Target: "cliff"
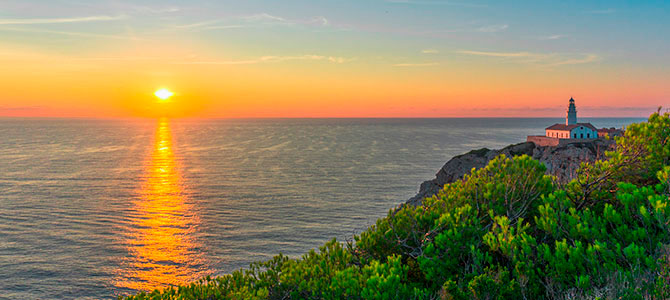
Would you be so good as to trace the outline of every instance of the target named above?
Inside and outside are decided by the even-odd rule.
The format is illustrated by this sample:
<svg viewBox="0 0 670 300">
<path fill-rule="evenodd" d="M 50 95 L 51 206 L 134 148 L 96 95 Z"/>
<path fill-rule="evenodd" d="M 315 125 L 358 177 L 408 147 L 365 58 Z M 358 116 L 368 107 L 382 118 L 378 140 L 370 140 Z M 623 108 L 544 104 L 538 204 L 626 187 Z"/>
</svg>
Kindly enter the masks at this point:
<svg viewBox="0 0 670 300">
<path fill-rule="evenodd" d="M 576 176 L 576 171 L 582 162 L 592 162 L 603 157 L 606 150 L 610 150 L 615 145 L 612 141 L 600 139 L 577 142 L 565 145 L 551 146 L 538 146 L 532 142 L 525 142 L 508 146 L 502 149 L 492 150 L 485 148 L 474 150 L 452 158 L 438 171 L 435 178 L 421 183 L 418 194 L 406 201 L 410 205 L 421 205 L 422 199 L 436 195 L 445 184 L 453 182 L 462 178 L 474 168 L 478 169 L 487 165 L 490 160 L 501 154 L 511 157 L 525 154 L 543 163 L 547 168 L 547 174 L 556 176 L 559 182 L 567 182 Z"/>
</svg>

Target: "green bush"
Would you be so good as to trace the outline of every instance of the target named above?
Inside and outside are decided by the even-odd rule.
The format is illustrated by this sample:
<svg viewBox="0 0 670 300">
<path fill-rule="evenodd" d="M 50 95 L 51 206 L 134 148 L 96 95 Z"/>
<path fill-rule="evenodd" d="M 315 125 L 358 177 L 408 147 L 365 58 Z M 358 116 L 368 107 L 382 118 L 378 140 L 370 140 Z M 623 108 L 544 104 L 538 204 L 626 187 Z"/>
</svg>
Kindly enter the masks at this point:
<svg viewBox="0 0 670 300">
<path fill-rule="evenodd" d="M 420 207 L 401 205 L 356 237 L 353 243 L 341 244 L 334 240 L 300 258 L 292 259 L 280 255 L 269 261 L 252 264 L 249 269 L 216 278 L 207 278 L 191 284 L 127 297 L 127 299 L 582 299 L 669 299 L 670 292 L 670 116 L 655 113 L 646 122 L 629 126 L 624 136 L 616 139 L 616 148 L 594 164 L 582 164 L 574 180 L 563 186 L 555 185 L 555 178 L 545 175 L 545 166 L 527 156 L 509 158 L 498 156 L 482 169 L 474 170 L 462 180 L 446 185 L 438 195 L 425 199 Z"/>
</svg>

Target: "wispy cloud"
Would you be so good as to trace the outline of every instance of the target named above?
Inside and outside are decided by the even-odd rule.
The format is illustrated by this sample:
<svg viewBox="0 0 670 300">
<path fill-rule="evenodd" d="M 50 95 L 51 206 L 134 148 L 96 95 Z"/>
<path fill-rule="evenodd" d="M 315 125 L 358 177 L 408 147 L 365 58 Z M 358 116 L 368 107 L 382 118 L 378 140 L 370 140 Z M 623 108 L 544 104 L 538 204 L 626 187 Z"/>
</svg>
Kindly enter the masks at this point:
<svg viewBox="0 0 670 300">
<path fill-rule="evenodd" d="M 53 116 L 56 111 L 53 107 L 47 106 L 40 106 L 37 105 L 33 106 L 0 106 L 0 116 L 9 117 L 24 117 Z"/>
<path fill-rule="evenodd" d="M 287 22 L 287 19 L 269 14 L 267 13 L 258 13 L 260 14 L 256 14 L 245 16 L 240 16 L 239 18 L 243 20 L 250 21 L 266 21 L 283 22 Z"/>
<path fill-rule="evenodd" d="M 217 19 L 215 20 L 211 20 L 193 23 L 185 24 L 174 25 L 175 28 L 187 29 L 192 28 L 196 28 L 210 25 L 215 24 L 221 21 L 222 20 Z"/>
<path fill-rule="evenodd" d="M 464 54 L 481 56 L 500 57 L 530 57 L 538 55 L 528 52 L 492 52 L 478 51 L 464 50 L 460 50 L 462 51 L 457 51 L 457 53 Z"/>
<path fill-rule="evenodd" d="M 91 57 L 69 57 L 65 58 L 59 57 L 59 59 L 65 59 L 73 61 L 156 61 L 160 60 L 170 64 L 181 65 L 239 65 L 269 63 L 276 63 L 290 61 L 320 61 L 338 64 L 342 64 L 356 60 L 356 58 L 351 58 L 335 56 L 309 54 L 305 55 L 285 56 L 275 55 L 271 55 L 239 60 L 197 60 L 197 55 L 192 55 L 181 57 L 174 57 L 169 60 L 160 57 L 150 56 L 113 56 Z M 20 54 L 19 52 L 0 52 L 0 59 L 7 55 L 7 58 L 13 58 Z"/>
<path fill-rule="evenodd" d="M 229 17 L 210 20 L 188 24 L 177 25 L 173 27 L 184 29 L 188 29 L 196 31 L 200 31 L 220 29 L 244 28 L 253 27 L 260 27 L 276 25 L 290 26 L 294 25 L 317 26 L 330 26 L 331 24 L 329 20 L 323 16 L 316 16 L 306 19 L 289 19 L 266 13 L 260 13 L 256 14 L 230 17 Z"/>
<path fill-rule="evenodd" d="M 548 65 L 550 66 L 571 65 L 580 64 L 584 64 L 594 62 L 600 60 L 600 57 L 596 55 L 590 54 L 589 54 L 585 56 L 587 57 L 579 58 L 571 58 L 563 60 L 550 64 Z"/>
<path fill-rule="evenodd" d="M 187 24 L 175 25 L 174 27 L 182 29 L 195 29 L 199 30 L 220 29 L 238 28 L 247 27 L 253 23 L 287 23 L 286 19 L 265 13 L 233 17 L 213 19 L 194 23 Z M 232 22 L 237 22 L 233 24 L 224 24 L 224 22 Z"/>
<path fill-rule="evenodd" d="M 175 6 L 154 6 L 140 5 L 128 3 L 118 2 L 115 1 L 102 6 L 94 4 L 88 5 L 93 9 L 100 9 L 101 11 L 110 10 L 115 10 L 122 11 L 127 14 L 132 15 L 142 14 L 144 15 L 165 14 L 174 13 L 182 11 L 182 8 Z"/>
<path fill-rule="evenodd" d="M 481 8 L 485 8 L 489 5 L 482 4 L 463 2 L 443 1 L 435 0 L 437 1 L 421 0 L 386 0 L 385 2 L 389 3 L 400 4 L 425 5 L 436 5 L 455 6 L 470 7 Z"/>
<path fill-rule="evenodd" d="M 0 19 L 0 25 L 21 25 L 44 24 L 72 23 L 87 22 L 111 21 L 120 20 L 126 18 L 126 15 L 110 16 L 101 15 L 99 16 L 73 17 L 71 18 L 51 18 L 29 19 Z"/>
<path fill-rule="evenodd" d="M 207 30 L 214 30 L 231 29 L 246 28 L 250 26 L 246 25 L 239 24 L 221 25 L 217 25 L 218 21 L 205 21 L 207 22 L 192 23 L 190 24 L 176 25 L 173 27 L 180 29 L 192 29 L 200 31 Z"/>
<path fill-rule="evenodd" d="M 494 107 L 490 106 L 484 107 L 474 107 L 467 110 L 477 112 L 504 112 L 511 113 L 509 112 L 520 113 L 526 113 L 531 112 L 535 113 L 550 112 L 548 113 L 555 112 L 560 112 L 564 109 L 564 105 L 555 105 L 557 106 L 534 107 L 527 106 L 515 107 Z"/>
<path fill-rule="evenodd" d="M 147 40 L 147 39 L 134 36 L 126 35 L 119 35 L 103 34 L 89 33 L 79 32 L 61 31 L 41 29 L 26 28 L 4 27 L 0 27 L 0 31 L 10 31 L 32 33 L 42 33 L 59 35 L 74 36 L 80 37 L 101 38 L 113 39 L 134 40 Z"/>
<path fill-rule="evenodd" d="M 39 106 L 0 106 L 0 112 L 32 112 L 40 110 L 43 110 L 47 107 Z"/>
<path fill-rule="evenodd" d="M 262 61 L 258 60 L 241 60 L 239 61 L 202 61 L 174 62 L 171 64 L 182 65 L 235 65 L 256 64 Z"/>
<path fill-rule="evenodd" d="M 506 24 L 501 24 L 497 25 L 491 25 L 483 26 L 477 29 L 476 31 L 480 32 L 491 33 L 500 32 L 505 30 L 508 29 L 509 26 Z"/>
<path fill-rule="evenodd" d="M 264 56 L 253 59 L 243 60 L 235 60 L 225 61 L 215 60 L 193 61 L 185 61 L 175 62 L 172 64 L 182 64 L 205 65 L 243 65 L 248 64 L 271 63 L 290 61 L 324 61 L 341 64 L 355 60 L 354 58 L 349 58 L 333 56 L 318 55 L 308 54 L 310 55 L 288 56 Z"/>
<path fill-rule="evenodd" d="M 213 25 L 211 26 L 206 26 L 201 28 L 204 30 L 218 30 L 233 29 L 246 28 L 250 26 L 240 25 Z"/>
<path fill-rule="evenodd" d="M 435 66 L 440 64 L 436 62 L 429 62 L 427 63 L 403 63 L 393 64 L 394 67 L 422 67 Z"/>
<path fill-rule="evenodd" d="M 312 23 L 317 23 L 322 25 L 325 26 L 329 25 L 329 20 L 323 16 L 317 16 L 312 18 Z"/>
<path fill-rule="evenodd" d="M 266 62 L 277 62 L 293 60 L 321 60 L 326 59 L 326 56 L 318 55 L 302 55 L 300 56 L 266 56 L 260 57 L 259 61 Z"/>
<path fill-rule="evenodd" d="M 551 35 L 538 37 L 539 40 L 556 40 L 561 39 L 567 37 L 566 35 L 556 34 L 555 35 Z"/>
<path fill-rule="evenodd" d="M 416 30 L 398 30 L 394 32 L 397 33 L 416 35 L 423 36 L 428 36 L 432 38 L 443 38 L 447 35 L 462 33 L 469 34 L 467 33 L 485 34 L 496 33 L 506 31 L 510 26 L 506 24 L 480 25 L 474 24 L 466 24 L 459 27 L 447 28 L 438 28 L 427 30 L 418 31 Z"/>
<path fill-rule="evenodd" d="M 522 116 L 531 113 L 541 117 L 554 116 L 558 117 L 563 112 L 565 108 L 564 104 L 552 106 L 542 106 L 538 107 L 534 106 L 506 107 L 475 107 L 462 110 L 474 113 L 495 113 L 502 116 Z M 579 105 L 580 114 L 588 116 L 615 117 L 628 117 L 647 116 L 659 108 L 656 106 L 593 106 Z"/>
<path fill-rule="evenodd" d="M 421 51 L 421 53 L 428 54 L 436 54 L 440 52 L 436 49 L 425 49 Z"/>
<path fill-rule="evenodd" d="M 115 56 L 111 56 L 107 57 L 82 57 L 74 58 L 74 60 L 81 61 L 164 61 L 164 58 L 159 57 L 141 56 L 129 56 L 123 57 L 119 56 L 113 57 Z"/>
<path fill-rule="evenodd" d="M 328 59 L 328 61 L 335 63 L 344 63 L 348 62 L 356 60 L 354 59 L 356 58 L 351 58 L 337 57 L 329 56 Z"/>
<path fill-rule="evenodd" d="M 491 57 L 506 59 L 512 59 L 518 62 L 538 65 L 545 67 L 552 67 L 566 65 L 586 64 L 601 60 L 600 56 L 593 54 L 582 54 L 560 53 L 536 53 L 524 51 L 518 52 L 494 52 L 482 51 L 462 50 L 460 51 L 456 51 L 456 53 L 469 55 Z"/>
<path fill-rule="evenodd" d="M 140 6 L 132 6 L 132 8 L 135 12 L 147 14 L 160 14 L 171 13 L 180 12 L 182 9 L 176 6 L 162 7 L 156 8 L 158 7 Z"/>
</svg>

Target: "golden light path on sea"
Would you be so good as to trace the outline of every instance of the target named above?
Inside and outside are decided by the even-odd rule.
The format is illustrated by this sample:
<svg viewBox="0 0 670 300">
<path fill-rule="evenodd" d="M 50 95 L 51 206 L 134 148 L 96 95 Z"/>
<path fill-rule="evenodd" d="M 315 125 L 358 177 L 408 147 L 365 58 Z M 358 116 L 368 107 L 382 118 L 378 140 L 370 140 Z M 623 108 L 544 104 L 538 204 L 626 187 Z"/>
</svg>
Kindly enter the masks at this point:
<svg viewBox="0 0 670 300">
<path fill-rule="evenodd" d="M 153 150 L 146 165 L 144 181 L 139 192 L 139 196 L 134 202 L 134 213 L 127 238 L 125 242 L 129 255 L 119 271 L 120 277 L 115 286 L 120 287 L 147 291 L 172 285 L 188 283 L 205 276 L 202 257 L 197 250 L 199 246 L 192 235 L 198 224 L 199 220 L 186 196 L 178 162 L 173 151 L 172 136 L 168 119 L 160 119 L 156 129 Z"/>
</svg>

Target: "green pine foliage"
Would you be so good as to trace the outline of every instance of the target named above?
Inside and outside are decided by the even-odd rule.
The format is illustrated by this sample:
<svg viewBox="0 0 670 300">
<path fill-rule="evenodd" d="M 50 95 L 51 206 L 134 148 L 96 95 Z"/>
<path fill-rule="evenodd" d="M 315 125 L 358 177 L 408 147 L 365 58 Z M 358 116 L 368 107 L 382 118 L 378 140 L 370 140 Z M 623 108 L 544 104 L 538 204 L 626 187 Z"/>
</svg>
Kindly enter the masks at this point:
<svg viewBox="0 0 670 300">
<path fill-rule="evenodd" d="M 582 164 L 574 180 L 564 185 L 556 184 L 555 178 L 545 175 L 545 166 L 527 156 L 508 158 L 500 155 L 482 169 L 474 170 L 462 180 L 446 185 L 438 195 L 425 199 L 422 206 L 400 205 L 348 244 L 333 240 L 299 258 L 292 259 L 280 254 L 270 261 L 251 264 L 250 268 L 215 278 L 206 278 L 191 284 L 126 297 L 130 299 L 669 299 L 670 292 L 670 115 L 655 113 L 645 122 L 628 126 L 624 136 L 616 139 L 617 147 L 595 164 Z"/>
</svg>

